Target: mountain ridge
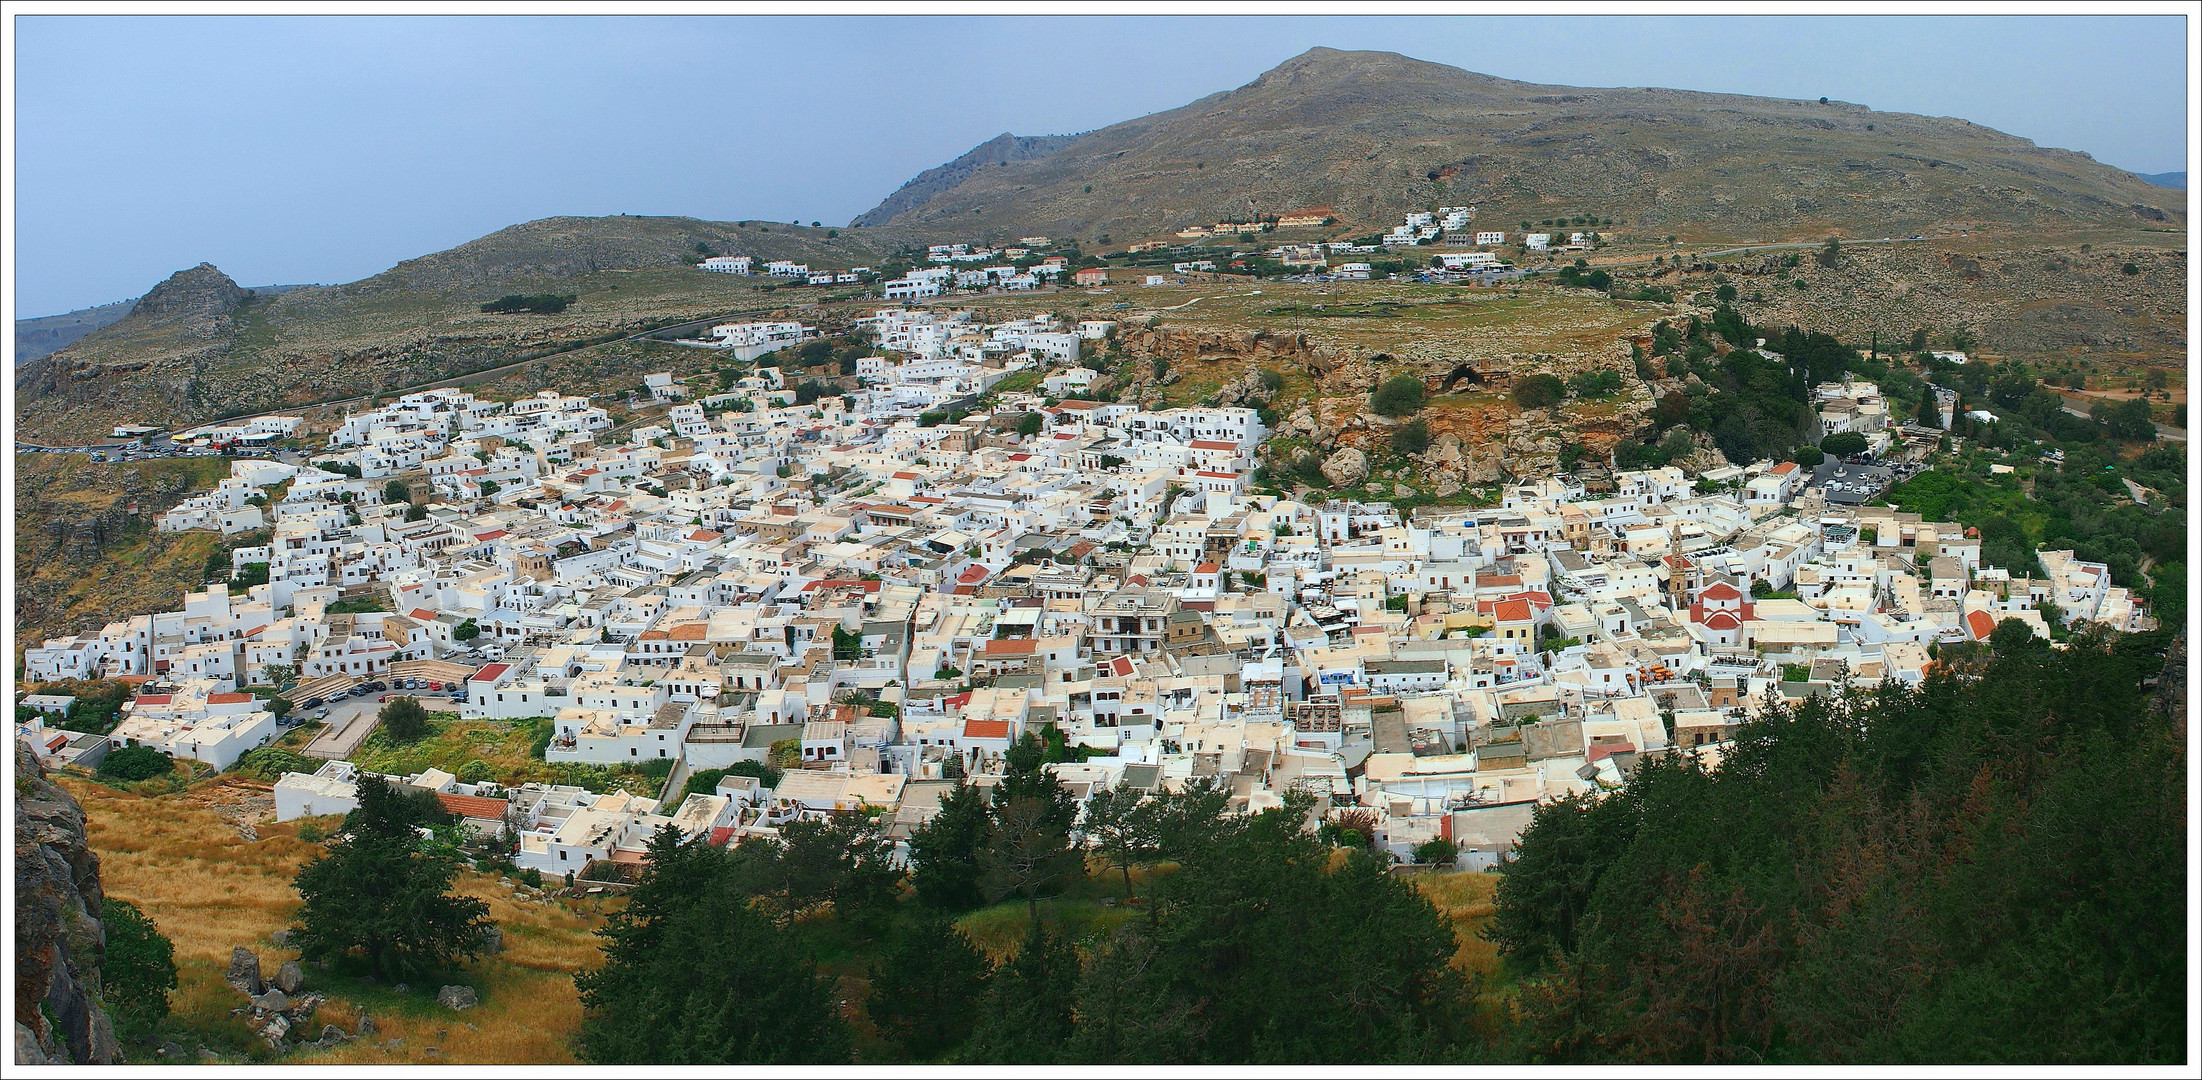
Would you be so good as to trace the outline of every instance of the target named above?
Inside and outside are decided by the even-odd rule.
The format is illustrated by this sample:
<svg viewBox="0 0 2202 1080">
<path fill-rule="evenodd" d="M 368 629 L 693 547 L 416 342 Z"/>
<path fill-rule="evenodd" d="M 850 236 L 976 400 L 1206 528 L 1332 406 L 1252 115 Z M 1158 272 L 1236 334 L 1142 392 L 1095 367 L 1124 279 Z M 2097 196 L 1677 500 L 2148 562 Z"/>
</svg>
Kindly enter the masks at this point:
<svg viewBox="0 0 2202 1080">
<path fill-rule="evenodd" d="M 1006 135 L 925 174 L 855 220 L 946 233 L 1029 231 L 1122 239 L 1157 235 L 1219 217 L 1325 204 L 1358 229 L 1389 224 L 1397 214 L 1443 202 L 1480 204 L 1500 226 L 1597 207 L 1626 229 L 1706 231 L 1761 238 L 1766 230 L 1858 236 L 2002 227 L 2137 225 L 2183 218 L 2183 206 L 2160 206 L 2162 189 L 2075 151 L 2049 148 L 1963 120 L 1883 112 L 1855 104 L 1655 88 L 1583 88 L 1519 82 L 1389 53 L 1315 48 L 1236 88 L 1077 136 L 1020 137 L 1052 151 L 954 170 Z"/>
</svg>

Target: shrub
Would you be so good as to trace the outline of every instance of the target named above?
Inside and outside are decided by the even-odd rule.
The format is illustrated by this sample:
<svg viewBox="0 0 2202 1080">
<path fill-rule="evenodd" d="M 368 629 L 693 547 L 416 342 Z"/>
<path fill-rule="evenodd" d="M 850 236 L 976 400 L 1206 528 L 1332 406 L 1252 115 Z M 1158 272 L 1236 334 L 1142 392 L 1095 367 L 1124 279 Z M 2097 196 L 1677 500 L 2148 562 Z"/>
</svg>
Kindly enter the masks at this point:
<svg viewBox="0 0 2202 1080">
<path fill-rule="evenodd" d="M 1458 845 L 1450 838 L 1438 837 L 1417 846 L 1413 851 L 1417 863 L 1439 865 L 1451 865 L 1456 862 L 1459 854 Z"/>
<path fill-rule="evenodd" d="M 1570 380 L 1569 386 L 1575 395 L 1582 398 L 1598 398 L 1612 395 L 1621 389 L 1622 379 L 1618 372 L 1602 369 L 1581 373 Z"/>
<path fill-rule="evenodd" d="M 102 760 L 97 770 L 99 774 L 115 779 L 130 782 L 142 781 L 165 775 L 175 770 L 175 763 L 169 756 L 149 747 L 129 746 L 111 750 Z"/>
<path fill-rule="evenodd" d="M 1392 437 L 1393 450 L 1401 454 L 1410 456 L 1424 452 L 1430 444 L 1431 440 L 1426 422 L 1419 417 L 1399 428 Z"/>
<path fill-rule="evenodd" d="M 1513 395 L 1515 402 L 1523 408 L 1542 408 L 1557 404 L 1566 398 L 1566 387 L 1557 377 L 1549 374 L 1535 374 L 1520 380 L 1514 388 Z"/>
<path fill-rule="evenodd" d="M 1426 389 L 1421 379 L 1411 375 L 1399 375 L 1387 380 L 1371 395 L 1370 404 L 1371 409 L 1381 415 L 1392 417 L 1403 417 L 1412 415 L 1422 408 L 1426 398 Z"/>
<path fill-rule="evenodd" d="M 497 300 L 482 304 L 479 309 L 485 313 L 561 313 L 579 297 L 571 295 L 539 294 L 524 295 L 520 294 L 510 294 Z"/>
</svg>

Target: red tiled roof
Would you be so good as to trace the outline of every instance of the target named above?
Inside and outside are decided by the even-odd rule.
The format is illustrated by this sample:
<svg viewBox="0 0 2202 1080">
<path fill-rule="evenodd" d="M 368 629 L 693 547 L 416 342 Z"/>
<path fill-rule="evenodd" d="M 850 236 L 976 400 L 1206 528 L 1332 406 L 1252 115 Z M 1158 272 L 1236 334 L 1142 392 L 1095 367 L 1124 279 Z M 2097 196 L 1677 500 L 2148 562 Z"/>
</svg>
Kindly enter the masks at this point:
<svg viewBox="0 0 2202 1080">
<path fill-rule="evenodd" d="M 1191 448 L 1205 450 L 1237 450 L 1238 446 L 1234 443 L 1215 440 L 1192 440 L 1189 444 Z"/>
<path fill-rule="evenodd" d="M 494 682 L 510 669 L 508 664 L 494 663 L 486 665 L 480 669 L 468 681 Z"/>
<path fill-rule="evenodd" d="M 425 608 L 416 608 L 408 613 L 409 617 L 419 621 L 433 621 L 436 617 L 436 613 Z"/>
<path fill-rule="evenodd" d="M 1006 720 L 967 720 L 964 725 L 963 734 L 965 738 L 997 738 L 1006 739 L 1009 735 L 1011 724 Z"/>
<path fill-rule="evenodd" d="M 1531 620 L 1532 612 L 1529 603 L 1525 600 L 1511 599 L 1502 601 L 1495 606 L 1495 619 L 1504 622 L 1523 622 Z"/>
<path fill-rule="evenodd" d="M 1496 574 L 1479 576 L 1476 583 L 1481 587 L 1497 587 L 1518 586 L 1522 584 L 1522 578 L 1518 575 Z"/>
<path fill-rule="evenodd" d="M 705 639 L 707 630 L 707 624 L 698 622 L 684 624 L 671 628 L 667 635 L 670 640 L 681 641 L 700 641 Z"/>
<path fill-rule="evenodd" d="M 508 534 L 506 530 L 499 529 L 483 533 L 475 534 L 475 539 L 480 542 L 485 542 L 503 537 Z"/>
<path fill-rule="evenodd" d="M 142 705 L 161 705 L 170 704 L 172 700 L 172 695 L 161 694 L 159 695 L 142 695 L 136 699 L 136 703 Z"/>
<path fill-rule="evenodd" d="M 508 807 L 507 800 L 439 792 L 436 797 L 446 810 L 468 819 L 488 821 L 498 821 L 503 818 Z"/>
<path fill-rule="evenodd" d="M 1785 476 L 1798 468 L 1797 464 L 1790 462 L 1784 462 L 1772 468 L 1771 473 L 1778 476 Z"/>
<path fill-rule="evenodd" d="M 1202 562 L 1195 568 L 1195 573 L 1204 574 L 1214 574 L 1219 573 L 1221 569 L 1220 565 L 1212 562 Z"/>
<path fill-rule="evenodd" d="M 1705 618 L 1703 625 L 1710 629 L 1721 630 L 1730 630 L 1738 628 L 1741 624 L 1741 618 L 1733 612 L 1725 611 L 1716 611 Z"/>
<path fill-rule="evenodd" d="M 959 573 L 957 580 L 961 583 L 969 584 L 978 582 L 987 576 L 987 571 L 982 565 L 972 564 Z"/>
<path fill-rule="evenodd" d="M 1006 639 L 993 639 L 986 642 L 983 651 L 984 655 L 995 656 L 1032 655 L 1036 650 L 1036 642 L 1029 638 L 1010 638 Z"/>
<path fill-rule="evenodd" d="M 207 699 L 208 704 L 230 704 L 247 702 L 255 700 L 254 695 L 243 693 L 219 693 L 209 695 Z"/>
<path fill-rule="evenodd" d="M 736 831 L 735 826 L 719 826 L 712 828 L 709 832 L 707 842 L 712 846 L 725 846 Z"/>
<path fill-rule="evenodd" d="M 1996 621 L 1985 610 L 1976 610 L 1967 614 L 1966 621 L 1968 631 L 1975 640 L 1986 640 L 1995 629 Z"/>
</svg>

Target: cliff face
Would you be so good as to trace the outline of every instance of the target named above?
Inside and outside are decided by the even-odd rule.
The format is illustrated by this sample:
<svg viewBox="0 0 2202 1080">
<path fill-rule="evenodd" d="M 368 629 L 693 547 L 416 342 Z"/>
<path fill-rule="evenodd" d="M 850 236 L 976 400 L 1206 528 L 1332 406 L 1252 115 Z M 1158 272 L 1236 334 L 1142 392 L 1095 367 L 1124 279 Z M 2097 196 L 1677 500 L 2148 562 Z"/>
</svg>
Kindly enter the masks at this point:
<svg viewBox="0 0 2202 1080">
<path fill-rule="evenodd" d="M 99 1004 L 100 969 L 104 956 L 103 900 L 97 855 L 87 845 L 84 812 L 72 796 L 49 781 L 26 746 L 16 744 L 15 880 L 16 990 L 15 1039 L 17 1064 L 116 1064 L 123 1061 L 111 1020 Z"/>
</svg>

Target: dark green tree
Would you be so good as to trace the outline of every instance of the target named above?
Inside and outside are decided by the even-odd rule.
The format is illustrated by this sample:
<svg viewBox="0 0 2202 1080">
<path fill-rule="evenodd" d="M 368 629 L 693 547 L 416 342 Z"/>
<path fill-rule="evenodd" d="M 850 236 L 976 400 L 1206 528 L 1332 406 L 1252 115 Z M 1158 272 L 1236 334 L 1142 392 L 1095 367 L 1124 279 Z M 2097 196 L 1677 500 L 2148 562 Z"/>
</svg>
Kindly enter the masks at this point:
<svg viewBox="0 0 2202 1080">
<path fill-rule="evenodd" d="M 1062 1062 L 1076 1028 L 1073 1007 L 1081 974 L 1081 962 L 1075 946 L 1063 932 L 1051 932 L 1044 923 L 1034 922 L 1017 954 L 994 970 L 963 1058 L 970 1063 L 1035 1065 Z"/>
<path fill-rule="evenodd" d="M 414 828 L 421 811 L 380 777 L 368 774 L 358 784 L 358 807 L 346 819 L 346 833 L 298 873 L 295 886 L 304 901 L 292 936 L 305 959 L 331 961 L 358 956 L 376 976 L 410 977 L 445 969 L 476 954 L 484 932 L 492 926 L 484 901 L 449 894 L 459 862 L 442 847 L 425 843 Z"/>
<path fill-rule="evenodd" d="M 920 919 L 893 935 L 869 971 L 870 991 L 865 1008 L 885 1038 L 899 1048 L 908 1061 L 933 1061 L 962 1045 L 971 1032 L 978 1012 L 973 1007 L 984 995 L 990 968 L 987 960 L 948 919 L 936 916 Z"/>
<path fill-rule="evenodd" d="M 393 742 L 406 743 L 415 741 L 427 734 L 429 722 L 427 712 L 417 699 L 409 696 L 400 696 L 383 703 L 377 715 L 382 730 Z"/>
<path fill-rule="evenodd" d="M 1077 1030 L 1066 1048 L 1068 1060 L 1105 1062 L 1218 1063 L 1401 1061 L 1442 1059 L 1462 1047 L 1464 988 L 1448 963 L 1456 947 L 1450 926 L 1419 893 L 1366 854 L 1350 854 L 1334 869 L 1334 850 L 1304 830 L 1307 806 L 1300 804 L 1220 823 L 1216 836 L 1151 892 L 1152 919 L 1131 921 L 1098 949 L 1079 986 Z"/>
<path fill-rule="evenodd" d="M 1130 868 L 1150 862 L 1159 851 L 1156 831 L 1159 803 L 1148 798 L 1145 792 L 1119 783 L 1116 787 L 1102 789 L 1091 794 L 1084 806 L 1078 830 L 1092 853 L 1103 861 L 1104 866 L 1121 870 L 1126 898 L 1133 896 Z"/>
<path fill-rule="evenodd" d="M 625 906 L 598 932 L 606 959 L 601 967 L 575 975 L 584 1012 L 576 1042 L 579 1056 L 594 1064 L 846 1064 L 851 1054 L 848 1030 L 837 1012 L 833 979 L 818 972 L 799 941 L 751 904 L 736 878 L 733 855 L 666 827 L 651 840 L 647 868 Z"/>
<path fill-rule="evenodd" d="M 986 845 L 992 812 L 987 797 L 976 785 L 960 784 L 943 800 L 935 816 L 913 831 L 909 839 L 910 879 L 921 902 L 946 911 L 972 910 L 985 902 L 978 884 L 978 857 Z"/>
<path fill-rule="evenodd" d="M 109 897 L 104 904 L 100 919 L 105 931 L 105 953 L 100 967 L 101 995 L 112 1012 L 119 1029 L 126 1038 L 148 1032 L 170 1012 L 169 993 L 177 987 L 177 972 L 172 944 L 133 903 Z"/>
<path fill-rule="evenodd" d="M 1029 438 L 1040 433 L 1045 421 L 1044 415 L 1037 411 L 1027 411 L 1019 419 L 1016 430 L 1021 435 Z"/>
</svg>

